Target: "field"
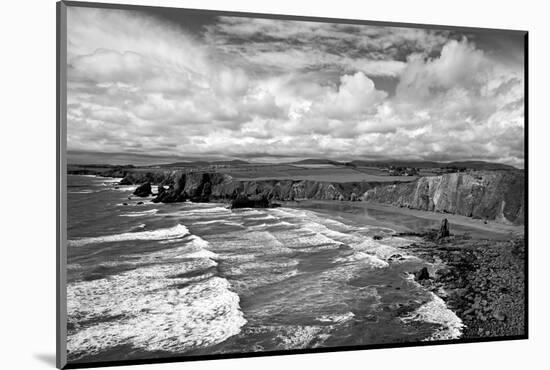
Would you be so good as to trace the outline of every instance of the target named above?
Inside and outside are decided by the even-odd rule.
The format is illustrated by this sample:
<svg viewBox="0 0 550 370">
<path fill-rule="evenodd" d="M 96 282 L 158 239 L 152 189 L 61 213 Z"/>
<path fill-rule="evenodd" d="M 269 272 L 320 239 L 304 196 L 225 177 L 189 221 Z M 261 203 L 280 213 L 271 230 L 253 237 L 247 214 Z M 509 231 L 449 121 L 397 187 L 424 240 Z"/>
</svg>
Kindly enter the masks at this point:
<svg viewBox="0 0 550 370">
<path fill-rule="evenodd" d="M 224 167 L 216 169 L 220 172 L 228 174 L 239 180 L 268 180 L 272 179 L 283 180 L 304 180 L 345 183 L 346 182 L 392 182 L 399 181 L 403 182 L 416 180 L 415 176 L 389 176 L 382 170 L 375 168 L 366 168 L 356 169 L 348 166 L 326 165 L 289 165 L 285 164 L 279 165 L 275 164 L 255 165 L 244 165 Z"/>
<path fill-rule="evenodd" d="M 390 176 L 384 169 L 373 167 L 355 167 L 342 165 L 318 164 L 305 165 L 244 163 L 232 164 L 211 164 L 194 162 L 196 163 L 155 166 L 134 166 L 123 168 L 117 166 L 99 165 L 68 165 L 68 173 L 87 173 L 91 174 L 102 173 L 117 170 L 115 174 L 109 176 L 122 177 L 124 172 L 128 171 L 133 173 L 162 172 L 175 170 L 219 172 L 230 175 L 236 180 L 303 180 L 340 183 L 359 182 L 407 182 L 415 180 L 417 176 Z"/>
</svg>

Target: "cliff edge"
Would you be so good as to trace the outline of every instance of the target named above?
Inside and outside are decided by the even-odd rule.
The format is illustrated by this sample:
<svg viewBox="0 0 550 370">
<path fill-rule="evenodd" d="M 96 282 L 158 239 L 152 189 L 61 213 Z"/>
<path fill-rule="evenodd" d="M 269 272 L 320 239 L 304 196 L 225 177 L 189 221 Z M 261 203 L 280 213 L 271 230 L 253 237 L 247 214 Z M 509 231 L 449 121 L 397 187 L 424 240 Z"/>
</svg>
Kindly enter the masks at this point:
<svg viewBox="0 0 550 370">
<path fill-rule="evenodd" d="M 476 171 L 446 174 L 440 176 L 422 177 L 413 182 L 380 186 L 367 190 L 362 196 L 364 201 L 387 204 L 421 210 L 457 214 L 475 218 L 492 220 L 519 225 L 524 223 L 524 199 L 525 183 L 524 172 L 520 170 L 513 171 Z"/>
</svg>

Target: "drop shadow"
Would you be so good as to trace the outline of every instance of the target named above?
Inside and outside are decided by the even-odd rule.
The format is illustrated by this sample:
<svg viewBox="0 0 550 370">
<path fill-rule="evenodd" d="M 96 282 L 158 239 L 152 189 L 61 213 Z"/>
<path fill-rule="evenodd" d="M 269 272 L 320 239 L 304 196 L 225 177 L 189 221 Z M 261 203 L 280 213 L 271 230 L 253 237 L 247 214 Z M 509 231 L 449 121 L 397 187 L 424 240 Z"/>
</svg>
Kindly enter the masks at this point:
<svg viewBox="0 0 550 370">
<path fill-rule="evenodd" d="M 50 354 L 34 354 L 34 357 L 44 363 L 55 368 L 56 366 L 56 355 L 54 354 L 48 353 Z"/>
</svg>

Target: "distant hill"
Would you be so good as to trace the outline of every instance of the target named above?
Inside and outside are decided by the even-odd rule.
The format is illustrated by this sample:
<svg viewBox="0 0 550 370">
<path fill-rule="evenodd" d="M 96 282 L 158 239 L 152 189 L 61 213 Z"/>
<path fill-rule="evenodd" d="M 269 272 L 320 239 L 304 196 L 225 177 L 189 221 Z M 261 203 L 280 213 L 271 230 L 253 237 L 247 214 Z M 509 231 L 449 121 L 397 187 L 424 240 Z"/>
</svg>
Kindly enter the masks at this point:
<svg viewBox="0 0 550 370">
<path fill-rule="evenodd" d="M 512 170 L 517 169 L 510 165 L 481 161 L 463 161 L 445 162 L 423 161 L 401 161 L 397 160 L 379 161 L 372 161 L 354 160 L 356 161 L 347 162 L 346 165 L 373 167 L 387 167 L 391 166 L 398 167 L 410 167 L 426 169 L 435 168 L 456 168 L 463 169 L 486 170 Z"/>
<path fill-rule="evenodd" d="M 495 170 L 499 169 L 508 170 L 512 170 L 517 169 L 516 167 L 509 165 L 497 163 L 488 162 L 480 161 L 461 161 L 457 162 L 451 162 L 446 165 L 461 168 L 470 168 L 480 170 Z"/>
<path fill-rule="evenodd" d="M 165 168 L 178 167 L 200 167 L 212 165 L 230 165 L 234 166 L 251 164 L 249 162 L 241 160 L 229 160 L 225 161 L 194 161 L 178 162 L 158 165 L 157 167 Z"/>
<path fill-rule="evenodd" d="M 288 164 L 309 165 L 332 164 L 330 165 L 343 165 L 343 163 L 327 159 L 305 159 L 300 161 L 292 162 L 288 163 Z"/>
</svg>

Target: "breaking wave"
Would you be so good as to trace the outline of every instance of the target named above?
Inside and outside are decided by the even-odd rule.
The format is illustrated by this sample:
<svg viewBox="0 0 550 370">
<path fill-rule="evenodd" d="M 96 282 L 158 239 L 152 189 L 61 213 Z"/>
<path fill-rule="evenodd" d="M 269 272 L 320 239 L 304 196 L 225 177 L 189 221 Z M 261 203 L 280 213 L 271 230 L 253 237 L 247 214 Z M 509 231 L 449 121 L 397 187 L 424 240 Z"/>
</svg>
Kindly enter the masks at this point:
<svg viewBox="0 0 550 370">
<path fill-rule="evenodd" d="M 160 210 L 156 209 L 152 209 L 150 210 L 139 212 L 131 212 L 123 214 L 119 215 L 121 216 L 126 217 L 136 217 L 151 216 L 157 214 L 157 212 Z"/>
<path fill-rule="evenodd" d="M 112 235 L 74 239 L 68 241 L 70 247 L 81 247 L 89 244 L 98 243 L 115 242 L 135 240 L 155 240 L 178 239 L 190 233 L 184 225 L 179 224 L 173 227 L 148 231 L 132 232 Z"/>
<path fill-rule="evenodd" d="M 218 255 L 208 250 L 209 243 L 198 236 L 190 235 L 181 241 L 181 245 L 172 248 L 139 255 L 124 255 L 122 259 L 138 268 L 105 278 L 89 281 L 79 281 L 68 285 L 67 292 L 69 329 L 67 347 L 70 359 L 92 356 L 120 345 L 130 345 L 134 348 L 149 351 L 164 351 L 178 353 L 219 343 L 239 333 L 246 321 L 239 307 L 240 297 L 232 291 L 228 280 L 215 275 L 216 259 Z M 185 230 L 178 228 L 180 234 Z"/>
<path fill-rule="evenodd" d="M 432 292 L 429 292 L 431 299 L 426 303 L 421 306 L 415 311 L 411 315 L 400 318 L 403 322 L 407 323 L 415 321 L 439 324 L 440 326 L 431 336 L 425 339 L 425 341 L 457 339 L 461 337 L 464 326 L 462 321 L 453 311 L 448 308 L 442 299 Z M 419 284 L 414 281 L 414 276 L 410 275 L 406 278 L 419 287 Z"/>
</svg>

